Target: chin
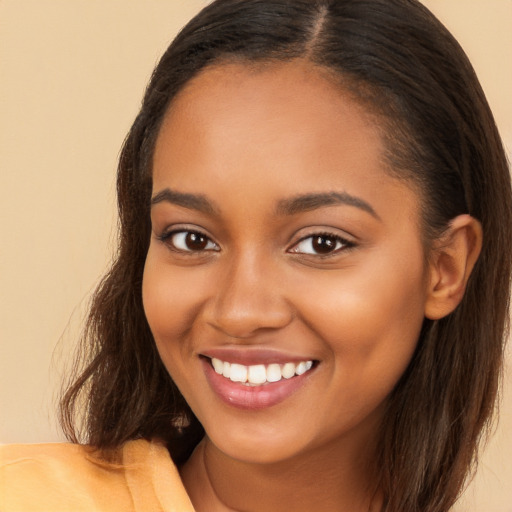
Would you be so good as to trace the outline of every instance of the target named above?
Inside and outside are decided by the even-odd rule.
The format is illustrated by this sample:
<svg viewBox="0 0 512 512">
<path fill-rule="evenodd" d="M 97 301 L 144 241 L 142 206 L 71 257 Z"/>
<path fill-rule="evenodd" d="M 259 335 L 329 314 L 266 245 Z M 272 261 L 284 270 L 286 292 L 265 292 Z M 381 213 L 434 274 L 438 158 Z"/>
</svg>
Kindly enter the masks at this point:
<svg viewBox="0 0 512 512">
<path fill-rule="evenodd" d="M 261 426 L 245 428 L 239 425 L 235 428 L 220 428 L 217 424 L 217 428 L 210 429 L 206 428 L 206 435 L 213 445 L 228 458 L 249 464 L 274 464 L 291 458 L 307 450 L 309 444 L 306 439 L 300 439 L 301 435 L 295 437 L 290 429 L 278 428 L 274 425 L 267 428 Z"/>
</svg>

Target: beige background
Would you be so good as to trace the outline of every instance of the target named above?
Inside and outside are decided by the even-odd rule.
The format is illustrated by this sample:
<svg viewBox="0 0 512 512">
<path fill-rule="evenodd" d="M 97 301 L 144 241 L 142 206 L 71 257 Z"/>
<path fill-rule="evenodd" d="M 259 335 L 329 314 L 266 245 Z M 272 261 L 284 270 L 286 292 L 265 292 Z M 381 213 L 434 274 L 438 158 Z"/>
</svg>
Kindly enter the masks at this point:
<svg viewBox="0 0 512 512">
<path fill-rule="evenodd" d="M 119 148 L 134 117 L 152 68 L 178 29 L 207 2 L 203 0 L 0 0 L 0 237 L 0 442 L 37 442 L 62 440 L 54 421 L 54 393 L 74 343 L 91 292 L 108 263 L 115 238 L 114 175 Z M 489 99 L 510 155 L 512 144 L 512 0 L 424 0 L 427 4 L 454 33 L 473 61 Z M 457 510 L 468 512 L 512 512 L 512 378 L 509 362 L 499 428 L 483 455 L 477 477 Z"/>
</svg>

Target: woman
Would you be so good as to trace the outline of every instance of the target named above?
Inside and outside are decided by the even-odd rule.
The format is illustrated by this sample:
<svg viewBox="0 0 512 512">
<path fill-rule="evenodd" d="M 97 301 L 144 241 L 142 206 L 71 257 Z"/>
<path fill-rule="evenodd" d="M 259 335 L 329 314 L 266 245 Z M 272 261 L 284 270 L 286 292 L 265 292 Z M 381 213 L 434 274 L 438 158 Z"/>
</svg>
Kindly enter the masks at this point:
<svg viewBox="0 0 512 512">
<path fill-rule="evenodd" d="M 185 27 L 158 64 L 121 156 L 118 179 L 121 228 L 118 260 L 96 294 L 84 343 L 89 360 L 63 400 L 63 423 L 72 441 L 78 441 L 74 415 L 83 396 L 87 399 L 84 440 L 96 449 L 95 453 L 75 445 L 49 449 L 42 467 L 76 468 L 64 479 L 46 471 L 28 474 L 47 489 L 71 489 L 59 503 L 64 507 L 118 506 L 129 494 L 140 509 L 190 509 L 189 497 L 196 510 L 332 510 L 443 511 L 454 503 L 474 459 L 477 443 L 493 409 L 502 357 L 510 279 L 511 192 L 506 159 L 483 93 L 461 48 L 424 7 L 412 1 L 215 1 Z M 8 462 L 5 469 L 26 477 L 27 469 Z M 179 479 L 164 445 L 181 473 Z"/>
</svg>

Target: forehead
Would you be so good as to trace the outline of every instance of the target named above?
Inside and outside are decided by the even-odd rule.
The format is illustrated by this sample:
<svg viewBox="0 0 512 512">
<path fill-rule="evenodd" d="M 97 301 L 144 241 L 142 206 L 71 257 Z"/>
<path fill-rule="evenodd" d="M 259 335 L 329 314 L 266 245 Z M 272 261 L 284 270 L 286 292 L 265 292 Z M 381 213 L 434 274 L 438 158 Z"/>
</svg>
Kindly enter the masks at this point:
<svg viewBox="0 0 512 512">
<path fill-rule="evenodd" d="M 234 121 L 254 126 L 257 122 L 292 122 L 296 132 L 305 124 L 310 124 L 317 119 L 336 121 L 342 116 L 352 123 L 364 124 L 367 129 L 374 132 L 374 143 L 381 145 L 379 134 L 380 128 L 379 118 L 366 107 L 359 104 L 355 95 L 341 85 L 341 77 L 337 77 L 332 71 L 301 60 L 287 62 L 259 64 L 225 63 L 206 68 L 188 82 L 172 101 L 165 117 L 164 128 L 173 122 L 194 121 L 200 120 L 201 124 L 195 128 L 206 127 L 205 122 L 208 117 Z M 325 128 L 333 127 L 330 122 Z M 302 121 L 299 126 L 295 121 Z"/>
<path fill-rule="evenodd" d="M 361 105 L 323 69 L 301 61 L 262 65 L 224 64 L 206 69 L 189 82 L 173 101 L 165 117 L 155 148 L 153 175 L 155 192 L 162 187 L 178 188 L 192 193 L 203 187 L 202 192 L 214 192 L 211 186 L 223 183 L 249 196 L 252 191 L 264 192 L 267 197 L 286 196 L 308 192 L 328 192 L 333 190 L 370 196 L 383 193 L 388 188 L 403 187 L 403 183 L 390 176 L 386 169 L 384 145 L 378 118 Z"/>
</svg>

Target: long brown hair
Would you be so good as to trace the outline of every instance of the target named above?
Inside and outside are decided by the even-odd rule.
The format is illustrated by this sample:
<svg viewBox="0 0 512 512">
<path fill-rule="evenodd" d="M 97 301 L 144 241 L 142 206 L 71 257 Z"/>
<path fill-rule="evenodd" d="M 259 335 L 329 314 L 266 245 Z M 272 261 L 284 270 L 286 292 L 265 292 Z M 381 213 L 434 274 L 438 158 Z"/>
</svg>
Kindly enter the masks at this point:
<svg viewBox="0 0 512 512">
<path fill-rule="evenodd" d="M 133 438 L 163 438 L 177 464 L 186 460 L 204 432 L 161 362 L 143 311 L 141 289 L 143 269 L 150 238 L 149 210 L 153 148 L 160 124 L 173 97 L 201 70 L 223 60 L 235 59 L 245 62 L 285 61 L 300 58 L 330 70 L 370 110 L 382 119 L 387 143 L 387 163 L 391 173 L 413 182 L 421 192 L 425 240 L 433 240 L 459 214 L 468 213 L 481 222 L 484 234 L 483 248 L 461 304 L 451 315 L 438 321 L 425 321 L 413 360 L 390 396 L 382 428 L 377 464 L 387 512 L 440 512 L 448 510 L 455 501 L 476 458 L 478 442 L 490 420 L 497 395 L 508 316 L 512 243 L 512 195 L 507 160 L 490 110 L 469 61 L 457 42 L 434 16 L 415 0 L 218 0 L 209 5 L 184 28 L 164 54 L 154 72 L 139 113 L 124 143 L 118 170 L 119 244 L 117 259 L 95 293 L 72 381 L 61 402 L 62 426 L 71 441 L 85 441 L 104 451 Z M 82 434 L 78 421 L 82 411 Z"/>
</svg>

